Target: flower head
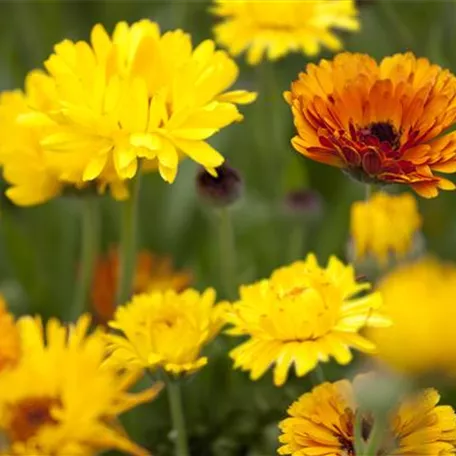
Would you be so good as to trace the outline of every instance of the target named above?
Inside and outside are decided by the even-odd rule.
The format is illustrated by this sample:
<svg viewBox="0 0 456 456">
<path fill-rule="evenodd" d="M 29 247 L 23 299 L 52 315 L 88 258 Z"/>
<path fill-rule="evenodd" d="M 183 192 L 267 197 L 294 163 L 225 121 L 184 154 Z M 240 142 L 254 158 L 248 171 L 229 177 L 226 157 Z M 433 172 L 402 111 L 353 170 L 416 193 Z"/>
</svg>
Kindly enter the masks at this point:
<svg viewBox="0 0 456 456">
<path fill-rule="evenodd" d="M 367 440 L 374 424 L 371 414 L 363 414 L 356 403 L 353 384 L 345 379 L 334 383 L 324 383 L 316 387 L 310 392 L 303 395 L 288 408 L 288 417 L 279 424 L 282 434 L 278 440 L 283 444 L 279 449 L 279 454 L 299 456 L 316 455 L 347 456 L 356 456 L 354 445 L 354 425 L 356 415 L 361 413 L 362 439 Z M 393 455 L 401 456 L 422 454 L 437 455 L 448 455 L 456 453 L 456 414 L 450 406 L 437 405 L 440 399 L 439 393 L 432 389 L 426 389 L 413 396 L 407 397 L 389 415 L 389 428 L 381 445 L 379 455 Z"/>
<path fill-rule="evenodd" d="M 138 378 L 126 369 L 121 371 L 102 365 L 106 355 L 106 340 L 97 332 L 91 335 L 86 335 L 90 320 L 84 315 L 69 331 L 55 320 L 51 320 L 43 330 L 41 320 L 24 317 L 17 322 L 21 337 L 22 357 L 16 367 L 2 372 L 0 376 L 0 431 L 5 438 L 0 441 L 0 454 L 17 455 L 57 456 L 76 455 L 93 455 L 104 449 L 119 449 L 123 454 L 144 455 L 149 453 L 129 440 L 116 420 L 118 415 L 156 396 L 159 386 L 134 394 L 128 392 L 128 387 Z"/>
<path fill-rule="evenodd" d="M 359 293 L 371 289 L 368 283 L 358 284 L 352 267 L 346 266 L 334 257 L 330 258 L 327 268 L 321 268 L 313 255 L 309 255 L 305 261 L 299 261 L 275 271 L 270 278 L 240 288 L 240 300 L 234 304 L 226 319 L 234 326 L 228 332 L 232 335 L 246 335 L 250 338 L 233 350 L 229 355 L 234 359 L 235 367 L 250 371 L 251 380 L 257 380 L 274 364 L 274 384 L 281 385 L 285 382 L 290 368 L 294 364 L 297 376 L 303 376 L 316 367 L 320 361 L 327 361 L 333 356 L 339 364 L 348 364 L 352 358 L 350 347 L 366 352 L 373 352 L 375 348 L 374 344 L 358 333 L 362 328 L 372 326 L 382 326 L 389 323 L 377 311 L 381 306 L 381 299 L 379 293 L 371 293 L 359 298 Z"/>
<path fill-rule="evenodd" d="M 29 125 L 47 126 L 47 132 L 40 142 L 58 179 L 80 185 L 89 182 L 96 182 L 101 192 L 109 184 L 115 197 L 119 199 L 126 197 L 125 180 L 131 178 L 137 173 L 139 160 L 143 161 L 143 169 L 157 169 L 165 181 L 174 182 L 180 158 L 189 157 L 212 172 L 224 161 L 224 157 L 205 141 L 220 129 L 243 118 L 235 105 L 239 103 L 249 103 L 255 99 L 255 94 L 239 90 L 226 91 L 237 79 L 238 69 L 234 61 L 223 51 L 217 51 L 212 40 L 206 40 L 193 50 L 190 36 L 179 30 L 161 34 L 157 24 L 148 20 L 142 20 L 130 26 L 123 22 L 117 24 L 111 37 L 99 23 L 92 29 L 90 42 L 65 40 L 55 46 L 54 53 L 45 61 L 45 67 L 57 93 L 57 106 L 52 109 L 37 109 L 21 120 Z"/>
<path fill-rule="evenodd" d="M 335 52 L 343 47 L 341 42 L 333 32 L 333 28 L 355 31 L 359 29 L 356 6 L 353 0 L 311 0 L 303 1 L 275 0 L 271 1 L 241 0 L 215 0 L 213 11 L 215 15 L 220 17 L 224 20 L 214 27 L 214 33 L 218 42 L 225 47 L 235 56 L 247 51 L 247 62 L 253 65 L 258 64 L 266 53 L 268 59 L 275 60 L 289 53 L 298 51 L 310 56 L 318 54 L 322 45 Z"/>
<path fill-rule="evenodd" d="M 193 372 L 199 369 L 207 363 L 207 358 L 201 355 L 201 350 L 219 331 L 223 324 L 224 305 L 214 305 L 215 293 L 213 289 L 208 289 L 201 294 L 192 288 L 179 293 L 173 290 L 151 292 L 134 296 L 131 302 L 117 309 L 114 319 L 109 323 L 110 327 L 122 333 L 107 335 L 112 353 L 110 361 L 120 367 L 128 365 L 149 369 L 160 368 L 173 375 L 185 374 Z"/>
<path fill-rule="evenodd" d="M 15 366 L 19 361 L 21 355 L 20 338 L 19 332 L 16 326 L 13 316 L 7 312 L 6 304 L 3 298 L 0 295 L 0 373 L 5 369 Z"/>
<path fill-rule="evenodd" d="M 362 259 L 369 255 L 375 257 L 381 265 L 386 265 L 391 255 L 402 259 L 412 250 L 414 238 L 422 224 L 422 219 L 418 211 L 416 199 L 410 194 L 392 195 L 382 192 L 378 192 L 367 201 L 356 201 L 351 208 L 351 233 L 356 259 Z"/>
<path fill-rule="evenodd" d="M 176 270 L 173 265 L 171 257 L 155 255 L 146 250 L 138 252 L 135 274 L 133 280 L 133 294 L 137 294 L 155 291 L 164 291 L 171 289 L 179 292 L 189 286 L 192 280 L 191 274 L 185 270 Z M 115 310 L 115 297 L 119 276 L 119 257 L 117 249 L 110 249 L 106 255 L 99 258 L 95 269 L 91 295 L 93 311 L 100 322 L 106 323 L 113 318 Z"/>
<path fill-rule="evenodd" d="M 420 196 L 433 197 L 438 194 L 438 189 L 450 190 L 456 188 L 452 182 L 433 173 L 436 172 L 451 173 L 456 171 L 456 133 L 445 133 L 456 122 L 456 78 L 449 71 L 432 64 L 425 58 L 417 58 L 411 53 L 393 55 L 385 58 L 378 64 L 368 55 L 343 53 L 338 55 L 331 61 L 322 60 L 319 65 L 309 64 L 306 70 L 284 95 L 292 110 L 297 134 L 292 140 L 293 147 L 300 153 L 314 160 L 344 169 L 351 175 L 362 181 L 378 183 L 401 183 L 411 186 Z"/>
<path fill-rule="evenodd" d="M 392 323 L 391 327 L 378 331 L 374 329 L 369 330 L 370 335 L 377 345 L 379 357 L 398 370 L 417 375 L 435 374 L 437 372 L 455 375 L 456 357 L 456 334 L 454 326 L 456 319 L 456 308 L 453 303 L 456 292 L 456 265 L 440 262 L 433 258 L 424 258 L 416 262 L 398 267 L 381 280 L 378 288 L 383 297 L 385 312 L 391 319 Z"/>
</svg>

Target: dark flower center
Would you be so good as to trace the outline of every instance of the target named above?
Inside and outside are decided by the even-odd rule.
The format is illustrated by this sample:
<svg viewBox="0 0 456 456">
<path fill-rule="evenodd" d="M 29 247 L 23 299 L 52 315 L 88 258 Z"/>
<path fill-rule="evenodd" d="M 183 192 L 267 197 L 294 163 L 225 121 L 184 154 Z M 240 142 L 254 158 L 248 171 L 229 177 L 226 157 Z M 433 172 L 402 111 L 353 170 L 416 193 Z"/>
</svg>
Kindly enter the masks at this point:
<svg viewBox="0 0 456 456">
<path fill-rule="evenodd" d="M 394 127 L 390 121 L 385 122 L 378 122 L 369 124 L 366 128 L 362 130 L 362 134 L 366 136 L 372 136 L 378 139 L 380 143 L 385 142 L 390 145 L 392 149 L 398 149 L 400 142 L 400 134 L 398 130 Z"/>
</svg>

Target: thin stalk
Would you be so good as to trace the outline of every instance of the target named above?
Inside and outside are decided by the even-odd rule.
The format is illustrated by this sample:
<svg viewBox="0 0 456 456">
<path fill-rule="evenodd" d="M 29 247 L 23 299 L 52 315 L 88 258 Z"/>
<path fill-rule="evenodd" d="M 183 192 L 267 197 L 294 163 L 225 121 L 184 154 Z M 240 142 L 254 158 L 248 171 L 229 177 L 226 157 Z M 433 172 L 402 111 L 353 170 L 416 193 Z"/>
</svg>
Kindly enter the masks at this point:
<svg viewBox="0 0 456 456">
<path fill-rule="evenodd" d="M 221 277 L 221 282 L 227 298 L 233 298 L 236 292 L 236 288 L 237 284 L 236 279 L 235 239 L 231 215 L 229 207 L 225 207 L 220 209 L 219 218 L 219 248 L 220 256 L 219 260 Z"/>
<path fill-rule="evenodd" d="M 384 435 L 385 429 L 385 419 L 382 417 L 376 416 L 373 427 L 371 431 L 369 439 L 365 447 L 364 451 L 366 455 L 376 455 L 382 443 Z"/>
<path fill-rule="evenodd" d="M 288 260 L 291 262 L 302 258 L 304 250 L 305 232 L 304 225 L 300 219 L 299 221 L 293 221 L 293 225 L 289 236 L 289 255 Z"/>
<path fill-rule="evenodd" d="M 322 368 L 321 364 L 317 364 L 316 366 L 311 373 L 312 381 L 315 387 L 321 384 L 326 382 L 326 379 L 323 368 Z"/>
<path fill-rule="evenodd" d="M 365 187 L 365 201 L 367 202 L 372 196 L 375 191 L 375 184 L 366 184 Z"/>
<path fill-rule="evenodd" d="M 117 293 L 117 305 L 123 304 L 130 299 L 132 292 L 133 279 L 136 267 L 137 235 L 138 202 L 139 198 L 140 178 L 140 170 L 138 169 L 136 176 L 132 179 L 129 199 L 122 203 L 121 214 L 120 264 L 119 279 Z"/>
<path fill-rule="evenodd" d="M 89 292 L 92 284 L 94 269 L 98 253 L 100 223 L 98 201 L 96 197 L 82 197 L 81 226 L 81 257 L 79 267 L 79 275 L 78 282 L 75 293 L 75 298 L 71 317 L 76 318 L 88 309 L 87 305 Z"/>
<path fill-rule="evenodd" d="M 182 404 L 181 391 L 179 382 L 171 379 L 167 379 L 167 387 L 171 417 L 174 431 L 176 432 L 175 449 L 175 456 L 189 456 L 185 419 Z"/>
<path fill-rule="evenodd" d="M 363 456 L 365 454 L 365 445 L 364 440 L 362 436 L 362 416 L 360 412 L 358 411 L 355 416 L 354 435 L 354 445 L 355 455 Z"/>
</svg>

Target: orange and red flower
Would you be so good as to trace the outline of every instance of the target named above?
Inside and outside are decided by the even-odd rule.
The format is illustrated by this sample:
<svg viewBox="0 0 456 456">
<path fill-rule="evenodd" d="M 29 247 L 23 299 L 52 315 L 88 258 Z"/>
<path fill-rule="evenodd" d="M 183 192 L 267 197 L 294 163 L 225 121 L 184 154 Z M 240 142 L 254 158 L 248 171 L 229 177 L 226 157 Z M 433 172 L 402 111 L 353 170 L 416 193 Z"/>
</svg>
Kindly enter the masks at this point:
<svg viewBox="0 0 456 456">
<path fill-rule="evenodd" d="M 161 256 L 155 255 L 146 250 L 138 252 L 136 268 L 134 277 L 133 290 L 134 294 L 147 292 L 155 290 L 164 291 L 171 289 L 179 292 L 189 286 L 192 281 L 192 275 L 187 271 L 174 269 L 171 258 L 167 256 Z M 115 305 L 115 299 L 117 286 L 119 278 L 119 255 L 117 249 L 111 249 L 105 256 L 99 258 L 95 271 L 92 286 L 91 296 L 93 312 L 100 323 L 105 323 L 114 317 Z"/>
<path fill-rule="evenodd" d="M 332 61 L 322 60 L 318 65 L 310 64 L 284 95 L 292 110 L 297 134 L 292 140 L 293 147 L 302 154 L 316 161 L 344 169 L 352 176 L 364 182 L 379 183 L 400 183 L 409 185 L 420 195 L 428 198 L 437 196 L 438 189 L 453 190 L 456 186 L 450 181 L 433 172 L 452 173 L 456 171 L 456 132 L 445 133 L 456 121 L 456 77 L 448 71 L 432 64 L 426 58 L 416 58 L 412 53 L 400 54 L 384 58 L 379 64 L 368 55 L 343 53 L 336 56 Z"/>
</svg>

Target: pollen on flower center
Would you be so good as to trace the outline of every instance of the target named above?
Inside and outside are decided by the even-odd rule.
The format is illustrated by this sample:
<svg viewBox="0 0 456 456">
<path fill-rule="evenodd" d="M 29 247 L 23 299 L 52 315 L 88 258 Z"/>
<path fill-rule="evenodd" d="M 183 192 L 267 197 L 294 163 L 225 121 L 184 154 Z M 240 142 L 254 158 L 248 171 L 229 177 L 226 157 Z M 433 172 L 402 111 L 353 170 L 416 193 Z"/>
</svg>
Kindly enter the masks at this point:
<svg viewBox="0 0 456 456">
<path fill-rule="evenodd" d="M 11 441 L 20 441 L 25 442 L 34 436 L 40 429 L 43 425 L 53 425 L 58 423 L 51 415 L 51 408 L 61 402 L 57 399 L 52 397 L 35 397 L 24 399 L 14 405 L 11 409 L 11 417 L 7 433 L 8 437 Z"/>
</svg>

